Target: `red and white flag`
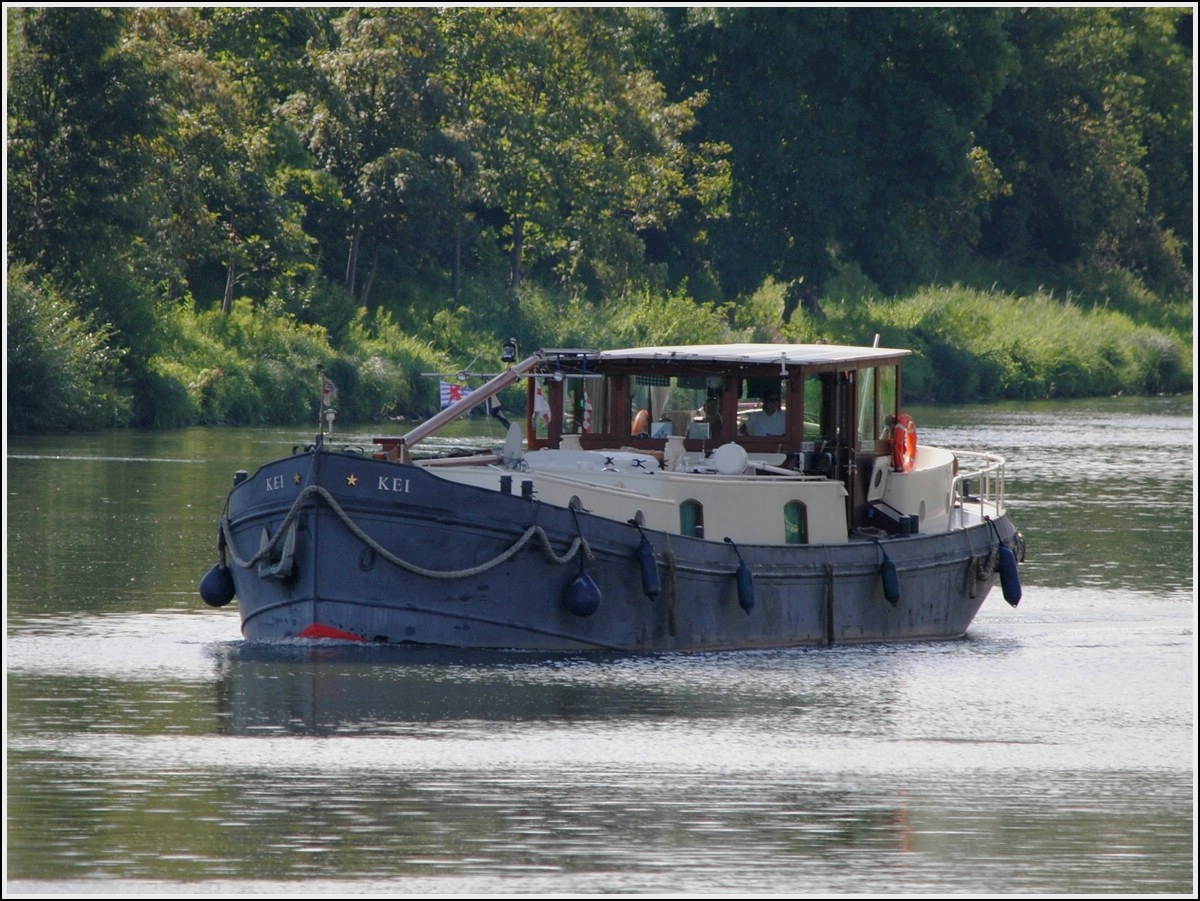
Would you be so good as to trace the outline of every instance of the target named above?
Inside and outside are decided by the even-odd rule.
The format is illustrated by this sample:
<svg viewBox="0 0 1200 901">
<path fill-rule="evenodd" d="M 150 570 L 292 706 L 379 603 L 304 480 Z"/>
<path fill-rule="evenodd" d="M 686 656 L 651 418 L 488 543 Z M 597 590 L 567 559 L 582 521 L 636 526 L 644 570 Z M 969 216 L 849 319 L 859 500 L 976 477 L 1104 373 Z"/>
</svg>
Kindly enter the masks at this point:
<svg viewBox="0 0 1200 901">
<path fill-rule="evenodd" d="M 541 380 L 535 380 L 534 413 L 542 418 L 543 423 L 549 424 L 551 412 L 549 403 L 543 391 Z"/>
<path fill-rule="evenodd" d="M 331 406 L 336 396 L 336 388 L 333 382 L 322 374 L 322 407 L 327 408 Z"/>
<path fill-rule="evenodd" d="M 444 381 L 440 381 L 440 406 L 443 409 L 460 400 L 471 393 L 472 389 L 467 386 L 455 383 L 451 383 Z"/>
</svg>

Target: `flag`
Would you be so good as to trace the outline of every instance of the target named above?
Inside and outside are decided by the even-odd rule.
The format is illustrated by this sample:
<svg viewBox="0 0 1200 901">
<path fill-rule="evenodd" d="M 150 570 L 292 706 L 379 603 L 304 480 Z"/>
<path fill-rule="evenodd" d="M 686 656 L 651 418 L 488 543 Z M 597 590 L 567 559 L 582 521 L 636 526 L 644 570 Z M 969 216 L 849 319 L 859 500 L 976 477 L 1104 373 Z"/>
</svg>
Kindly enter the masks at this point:
<svg viewBox="0 0 1200 901">
<path fill-rule="evenodd" d="M 582 431 L 589 434 L 592 430 L 592 417 L 593 409 L 589 394 L 585 390 L 583 394 L 583 404 Z"/>
<path fill-rule="evenodd" d="M 459 384 L 440 381 L 440 407 L 444 409 L 471 393 L 471 388 L 467 386 Z"/>
<path fill-rule="evenodd" d="M 330 408 L 337 394 L 336 388 L 333 382 L 322 374 L 322 408 Z"/>
<path fill-rule="evenodd" d="M 540 380 L 535 380 L 534 413 L 542 418 L 543 423 L 549 423 L 551 412 L 549 403 L 543 392 L 542 384 Z"/>
</svg>

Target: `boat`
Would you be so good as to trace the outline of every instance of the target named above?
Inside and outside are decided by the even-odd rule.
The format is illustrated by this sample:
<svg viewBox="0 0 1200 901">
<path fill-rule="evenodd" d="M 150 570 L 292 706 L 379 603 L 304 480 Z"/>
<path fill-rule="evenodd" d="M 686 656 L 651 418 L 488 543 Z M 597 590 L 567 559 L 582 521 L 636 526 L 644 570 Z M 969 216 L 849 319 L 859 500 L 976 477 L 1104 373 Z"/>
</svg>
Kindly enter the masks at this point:
<svg viewBox="0 0 1200 901">
<path fill-rule="evenodd" d="M 997 582 L 1010 606 L 1020 603 L 1025 540 L 1005 511 L 1004 458 L 992 453 L 949 449 L 919 442 L 915 421 L 901 405 L 903 364 L 910 351 L 877 346 L 734 343 L 612 349 L 544 348 L 520 361 L 511 342 L 502 357 L 506 368 L 403 435 L 374 438 L 368 446 L 338 446 L 324 420 L 315 440 L 235 478 L 217 529 L 218 561 L 201 580 L 200 595 L 212 607 L 238 601 L 243 638 L 257 642 L 325 640 L 522 651 L 685 652 L 945 639 L 963 637 Z M 511 423 L 501 445 L 454 456 L 422 456 L 419 444 L 458 417 L 524 383 L 526 421 Z"/>
</svg>

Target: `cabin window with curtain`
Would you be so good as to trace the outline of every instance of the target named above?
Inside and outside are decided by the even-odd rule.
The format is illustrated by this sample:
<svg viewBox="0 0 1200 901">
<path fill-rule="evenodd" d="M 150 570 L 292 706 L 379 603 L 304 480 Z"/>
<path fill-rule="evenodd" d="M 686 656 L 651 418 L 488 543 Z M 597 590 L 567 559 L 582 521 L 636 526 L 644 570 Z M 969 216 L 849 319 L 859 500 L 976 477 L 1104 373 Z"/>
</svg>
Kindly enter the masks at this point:
<svg viewBox="0 0 1200 901">
<path fill-rule="evenodd" d="M 784 509 L 785 543 L 790 544 L 808 544 L 808 534 L 807 511 L 806 505 L 802 502 L 797 500 L 791 500 L 785 504 Z"/>
<path fill-rule="evenodd" d="M 714 439 L 720 432 L 718 415 L 722 404 L 723 379 L 718 376 L 697 375 L 690 376 L 637 375 L 632 385 L 630 434 L 636 437 L 663 439 L 672 436 L 703 438 L 705 433 Z M 705 429 L 697 428 L 701 425 L 708 425 Z"/>
<path fill-rule="evenodd" d="M 601 434 L 610 432 L 608 421 L 608 380 L 600 377 L 571 375 L 567 376 L 563 396 L 563 434 Z"/>
<path fill-rule="evenodd" d="M 680 533 L 685 536 L 702 538 L 704 533 L 703 524 L 703 504 L 693 499 L 689 499 L 682 502 L 679 507 L 680 515 Z"/>
</svg>

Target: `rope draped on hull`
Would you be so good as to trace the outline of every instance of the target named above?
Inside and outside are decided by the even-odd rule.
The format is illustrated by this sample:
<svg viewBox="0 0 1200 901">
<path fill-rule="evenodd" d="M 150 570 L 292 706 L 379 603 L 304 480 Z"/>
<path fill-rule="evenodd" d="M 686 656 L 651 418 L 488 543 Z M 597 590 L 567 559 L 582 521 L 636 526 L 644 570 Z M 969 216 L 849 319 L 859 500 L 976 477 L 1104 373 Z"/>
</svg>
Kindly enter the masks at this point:
<svg viewBox="0 0 1200 901">
<path fill-rule="evenodd" d="M 248 559 L 241 558 L 234 549 L 230 523 L 227 517 L 221 519 L 221 532 L 223 543 L 234 563 L 246 569 L 257 566 L 270 555 L 297 518 L 304 500 L 310 496 L 320 497 L 356 537 L 382 558 L 405 570 L 428 578 L 450 580 L 468 578 L 488 571 L 502 564 L 512 557 L 534 538 L 538 538 L 543 552 L 556 564 L 563 565 L 571 561 L 581 550 L 587 561 L 595 558 L 587 541 L 581 535 L 575 538 L 565 554 L 559 556 L 553 549 L 549 536 L 540 525 L 532 525 L 507 549 L 489 561 L 465 569 L 445 571 L 430 569 L 405 560 L 385 548 L 358 526 L 327 489 L 317 485 L 310 485 L 300 492 L 280 527 L 269 541 L 264 542 L 257 553 Z"/>
</svg>

